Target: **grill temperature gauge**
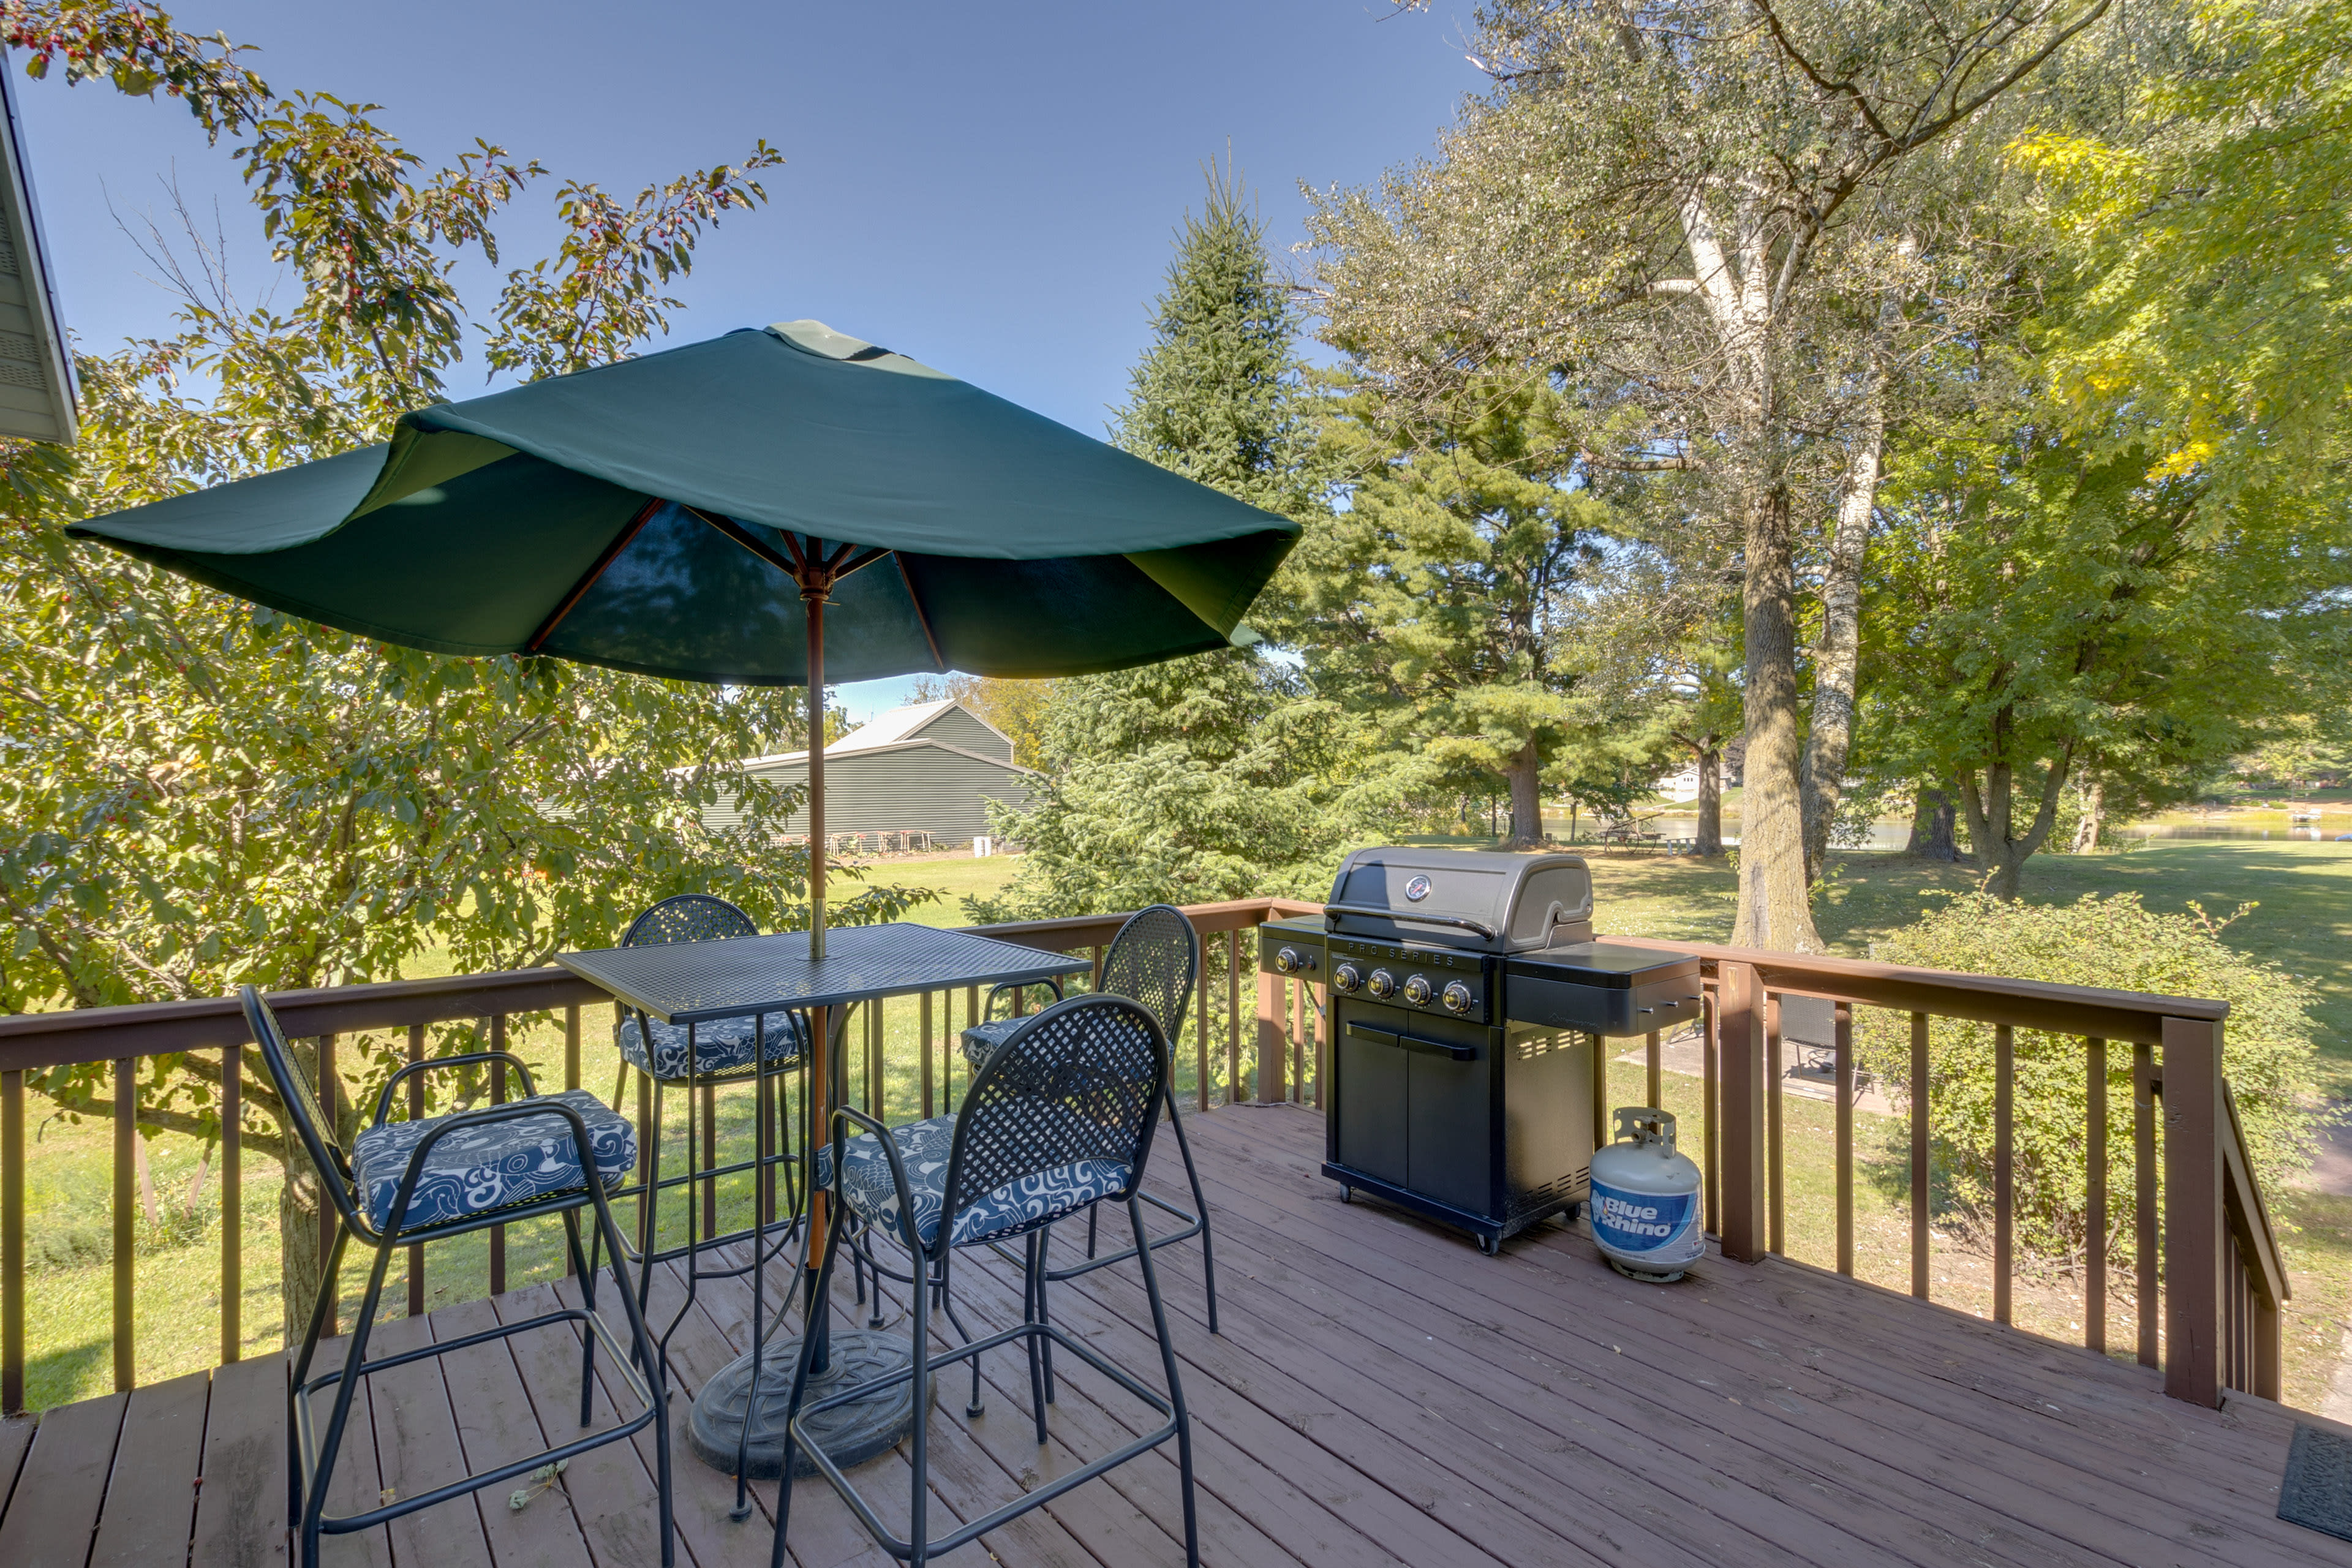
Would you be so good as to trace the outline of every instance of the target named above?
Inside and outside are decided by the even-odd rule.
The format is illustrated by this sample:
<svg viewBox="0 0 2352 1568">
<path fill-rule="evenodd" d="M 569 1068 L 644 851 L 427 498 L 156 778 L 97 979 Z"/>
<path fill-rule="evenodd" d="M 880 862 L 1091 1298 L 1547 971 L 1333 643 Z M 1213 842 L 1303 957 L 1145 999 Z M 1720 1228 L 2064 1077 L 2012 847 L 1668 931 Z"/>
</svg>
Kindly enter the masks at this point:
<svg viewBox="0 0 2352 1568">
<path fill-rule="evenodd" d="M 1331 982 L 1333 987 L 1342 993 L 1351 993 L 1358 989 L 1362 981 L 1361 974 L 1354 964 L 1342 963 L 1334 972 Z"/>
<path fill-rule="evenodd" d="M 1432 983 L 1424 976 L 1416 973 L 1407 979 L 1403 986 L 1403 996 L 1406 1001 L 1416 1005 L 1426 1005 L 1431 999 L 1433 993 Z"/>
<path fill-rule="evenodd" d="M 1384 999 L 1393 995 L 1398 986 L 1392 975 L 1384 969 L 1377 969 L 1370 974 L 1366 987 L 1373 996 Z"/>
</svg>

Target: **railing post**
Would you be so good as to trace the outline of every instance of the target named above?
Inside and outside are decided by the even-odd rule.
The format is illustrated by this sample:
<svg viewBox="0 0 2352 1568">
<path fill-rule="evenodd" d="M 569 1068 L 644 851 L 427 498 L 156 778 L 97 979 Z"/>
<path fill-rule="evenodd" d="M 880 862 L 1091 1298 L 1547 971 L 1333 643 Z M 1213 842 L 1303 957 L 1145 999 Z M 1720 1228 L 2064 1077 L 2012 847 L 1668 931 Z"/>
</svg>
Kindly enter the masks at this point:
<svg viewBox="0 0 2352 1568">
<path fill-rule="evenodd" d="M 1767 1095 L 1763 998 L 1752 966 L 1728 962 L 1720 964 L 1719 1063 L 1722 1105 L 1721 1244 L 1724 1256 L 1742 1262 L 1759 1262 L 1766 1252 L 1765 1105 Z"/>
<path fill-rule="evenodd" d="M 2155 1131 L 2156 1065 L 2152 1047 L 2144 1042 L 2134 1045 L 2135 1271 L 2137 1357 L 2138 1364 L 2154 1369 L 2161 1364 L 2159 1321 L 2160 1304 L 2158 1206 L 2158 1176 Z"/>
<path fill-rule="evenodd" d="M 2107 1152 L 2108 1133 L 2106 1040 L 2087 1037 L 2084 1041 L 2087 1098 L 2086 1126 L 2085 1344 L 2092 1352 L 2106 1352 L 2107 1270 L 2106 1238 L 2109 1217 Z"/>
<path fill-rule="evenodd" d="M 1256 974 L 1255 999 L 1256 1082 L 1255 1099 L 1259 1104 L 1285 1100 L 1286 1060 L 1288 1051 L 1283 976 L 1260 969 Z"/>
<path fill-rule="evenodd" d="M 0 1416 L 15 1416 L 24 1411 L 25 1334 L 25 1224 L 26 1153 L 24 1142 L 24 1073 L 20 1068 L 0 1072 Z"/>
<path fill-rule="evenodd" d="M 2219 1405 L 2221 1393 L 2224 1218 L 2221 1136 L 2222 1033 L 2219 1021 L 2167 1017 L 2162 1022 L 2164 1247 L 2165 1385 L 2168 1395 L 2210 1407 Z"/>
<path fill-rule="evenodd" d="M 1930 1295 L 1932 1171 L 1931 1163 L 1930 1027 L 1927 1015 L 1920 1011 L 1910 1014 L 1911 1082 L 1909 1113 L 1911 1274 L 1911 1296 L 1925 1301 Z"/>
</svg>

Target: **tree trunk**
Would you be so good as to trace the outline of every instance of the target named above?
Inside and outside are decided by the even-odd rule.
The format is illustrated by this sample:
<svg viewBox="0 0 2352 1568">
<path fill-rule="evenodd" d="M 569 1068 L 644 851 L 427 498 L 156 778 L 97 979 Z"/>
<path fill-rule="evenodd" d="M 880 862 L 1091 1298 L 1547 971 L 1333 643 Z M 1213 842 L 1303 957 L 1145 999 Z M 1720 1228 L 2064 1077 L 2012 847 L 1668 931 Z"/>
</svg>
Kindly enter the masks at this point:
<svg viewBox="0 0 2352 1568">
<path fill-rule="evenodd" d="M 1506 775 L 1509 790 L 1510 836 L 1502 847 L 1514 850 L 1536 848 L 1542 837 L 1539 778 L 1540 769 L 1537 743 L 1531 736 L 1507 763 Z"/>
<path fill-rule="evenodd" d="M 1743 588 L 1746 743 L 1738 898 L 1733 944 L 1788 952 L 1816 952 L 1822 947 L 1811 913 L 1801 813 L 1790 497 L 1777 472 L 1758 486 L 1747 517 Z"/>
<path fill-rule="evenodd" d="M 295 1128 L 289 1123 L 282 1128 L 283 1144 L 281 1158 L 285 1177 L 279 1199 L 279 1235 L 285 1342 L 289 1350 L 300 1344 L 315 1303 L 324 1264 L 320 1245 L 320 1216 L 323 1195 L 316 1172 Z M 289 1039 L 289 1055 L 296 1069 L 318 1082 L 317 1041 L 310 1038 Z M 335 1116 L 335 1106 L 325 1094 L 320 1096 L 326 1115 Z"/>
<path fill-rule="evenodd" d="M 2084 791 L 2083 813 L 2078 822 L 2072 847 L 2073 854 L 2085 854 L 2095 851 L 2097 847 L 2103 826 L 2104 807 L 2104 779 L 2094 773 Z"/>
<path fill-rule="evenodd" d="M 2033 819 L 2022 836 L 2012 836 L 2015 784 L 2013 767 L 2005 761 L 1985 766 L 1980 785 L 1976 769 L 1963 770 L 1958 776 L 1962 804 L 1967 813 L 1972 840 L 1981 862 L 1990 868 L 1986 888 L 1997 900 L 2014 900 L 2019 896 L 2023 865 L 2045 843 L 2055 819 L 2057 806 L 2071 763 L 2071 749 L 2046 765 L 2040 799 Z"/>
<path fill-rule="evenodd" d="M 1719 857 L 1725 852 L 1722 839 L 1721 747 L 1711 744 L 1697 752 L 1698 795 L 1695 852 L 1702 857 Z"/>
<path fill-rule="evenodd" d="M 1958 858 L 1956 841 L 1956 807 L 1951 792 L 1939 786 L 1921 785 L 1917 790 L 1909 839 L 1905 853 L 1910 858 L 1953 863 Z"/>
<path fill-rule="evenodd" d="M 1818 880 L 1841 802 L 1852 738 L 1858 658 L 1859 592 L 1874 506 L 1885 430 L 1884 406 L 1874 366 L 1872 385 L 1855 434 L 1822 592 L 1823 621 L 1815 654 L 1811 721 L 1803 760 L 1803 829 L 1808 879 Z"/>
</svg>

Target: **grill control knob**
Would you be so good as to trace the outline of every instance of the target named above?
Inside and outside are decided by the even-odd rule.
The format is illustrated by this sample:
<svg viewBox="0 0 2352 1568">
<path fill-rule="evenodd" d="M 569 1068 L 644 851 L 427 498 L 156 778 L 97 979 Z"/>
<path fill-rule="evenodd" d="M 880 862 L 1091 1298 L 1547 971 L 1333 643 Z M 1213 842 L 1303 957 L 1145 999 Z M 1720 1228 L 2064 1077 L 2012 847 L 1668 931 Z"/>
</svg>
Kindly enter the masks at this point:
<svg viewBox="0 0 2352 1568">
<path fill-rule="evenodd" d="M 1397 989 L 1397 983 L 1391 974 L 1384 969 L 1373 971 L 1367 983 L 1367 988 L 1373 996 L 1384 999 L 1393 995 Z"/>
<path fill-rule="evenodd" d="M 1362 982 L 1361 974 L 1354 964 L 1342 963 L 1334 972 L 1331 982 L 1333 987 L 1342 993 L 1351 993 L 1357 990 Z"/>
<path fill-rule="evenodd" d="M 1415 974 L 1407 978 L 1402 989 L 1403 997 L 1408 1002 L 1417 1005 L 1426 1005 L 1433 997 L 1433 985 L 1425 976 Z"/>
<path fill-rule="evenodd" d="M 1284 946 L 1278 950 L 1275 957 L 1275 968 L 1280 973 L 1287 974 L 1311 970 L 1314 966 L 1313 956 L 1288 946 Z"/>
<path fill-rule="evenodd" d="M 1460 981 L 1448 983 L 1443 993 L 1442 999 L 1444 1005 L 1448 1010 L 1457 1014 L 1467 1013 L 1474 998 L 1468 986 Z"/>
</svg>

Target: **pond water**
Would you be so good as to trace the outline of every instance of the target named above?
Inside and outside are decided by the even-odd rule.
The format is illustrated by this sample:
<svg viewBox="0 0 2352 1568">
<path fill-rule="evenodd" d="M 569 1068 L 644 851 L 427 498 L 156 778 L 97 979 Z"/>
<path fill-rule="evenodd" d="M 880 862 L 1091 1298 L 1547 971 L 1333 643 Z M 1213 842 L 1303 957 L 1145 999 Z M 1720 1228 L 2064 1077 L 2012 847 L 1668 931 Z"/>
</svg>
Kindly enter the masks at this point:
<svg viewBox="0 0 2352 1568">
<path fill-rule="evenodd" d="M 2327 841 L 2352 837 L 2352 818 L 2334 815 L 2316 825 L 2305 823 L 2270 827 L 2212 824 L 2138 824 L 2108 830 L 2110 837 L 2120 838 L 2184 839 L 2275 839 L 2310 842 Z"/>
<path fill-rule="evenodd" d="M 2103 837 L 2109 844 L 2124 839 L 2275 839 L 2306 842 L 2336 841 L 2352 835 L 2352 816 L 2331 812 L 2317 824 L 2301 823 L 2263 827 L 2233 824 L 2160 823 L 2110 826 Z M 1642 818 L 1643 829 L 1670 840 L 1688 840 L 1696 837 L 1696 816 L 1662 814 Z M 1909 841 L 1906 823 L 1874 823 L 1861 847 L 1880 852 L 1902 850 Z M 1567 817 L 1546 817 L 1546 830 L 1565 845 L 1570 826 Z M 1598 845 L 1591 819 L 1580 818 L 1577 824 L 1579 847 Z M 1739 844 L 1736 816 L 1728 822 L 1723 843 L 1731 847 Z"/>
</svg>

